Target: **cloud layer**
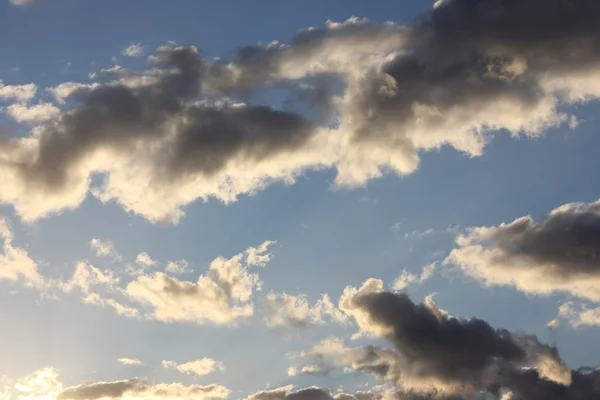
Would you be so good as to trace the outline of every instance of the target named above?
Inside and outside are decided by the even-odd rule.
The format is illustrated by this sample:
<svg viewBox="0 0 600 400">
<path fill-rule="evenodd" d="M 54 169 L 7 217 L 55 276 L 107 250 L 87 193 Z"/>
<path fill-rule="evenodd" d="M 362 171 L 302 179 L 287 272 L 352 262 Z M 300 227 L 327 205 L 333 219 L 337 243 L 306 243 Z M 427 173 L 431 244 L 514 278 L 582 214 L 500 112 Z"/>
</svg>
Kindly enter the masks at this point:
<svg viewBox="0 0 600 400">
<path fill-rule="evenodd" d="M 3 139 L 0 143 L 1 174 L 6 177 L 0 192 L 0 202 L 13 204 L 21 217 L 29 221 L 79 205 L 90 192 L 103 201 L 117 201 L 124 209 L 154 220 L 178 221 L 184 206 L 198 199 L 217 198 L 227 203 L 276 181 L 291 183 L 302 172 L 322 168 L 337 169 L 336 186 L 357 186 L 388 171 L 405 175 L 417 169 L 421 152 L 448 146 L 472 156 L 480 156 L 493 131 L 506 130 L 515 135 L 537 136 L 548 127 L 564 123 L 576 124 L 576 120 L 558 110 L 558 105 L 596 99 L 600 93 L 597 74 L 600 33 L 595 22 L 600 15 L 600 6 L 592 1 L 554 0 L 551 5 L 539 0 L 484 2 L 471 0 L 443 1 L 412 24 L 374 23 L 354 18 L 342 23 L 329 22 L 323 27 L 300 31 L 289 43 L 243 47 L 226 60 L 205 60 L 195 47 L 163 46 L 150 59 L 150 69 L 136 73 L 117 66 L 94 75 L 96 83 L 67 82 L 50 90 L 61 103 L 71 95 L 60 118 L 35 129 L 30 137 Z M 253 103 L 252 95 L 275 87 L 288 92 L 287 105 L 302 105 L 302 115 L 291 110 Z M 1 85 L 0 96 L 29 100 L 35 95 L 35 87 Z M 91 187 L 92 174 L 105 174 L 104 183 Z"/>
</svg>

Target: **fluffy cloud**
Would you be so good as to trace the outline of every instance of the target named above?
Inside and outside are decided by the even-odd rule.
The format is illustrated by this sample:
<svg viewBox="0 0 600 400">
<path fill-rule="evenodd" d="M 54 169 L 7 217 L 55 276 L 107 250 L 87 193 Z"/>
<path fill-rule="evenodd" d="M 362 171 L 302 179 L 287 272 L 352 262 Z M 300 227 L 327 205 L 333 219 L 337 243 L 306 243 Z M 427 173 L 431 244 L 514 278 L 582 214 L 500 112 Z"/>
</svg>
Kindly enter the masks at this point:
<svg viewBox="0 0 600 400">
<path fill-rule="evenodd" d="M 405 268 L 401 273 L 395 280 L 393 285 L 393 289 L 398 291 L 406 289 L 409 285 L 413 284 L 422 283 L 431 277 L 433 274 L 437 264 L 438 263 L 434 262 L 423 267 L 421 274 L 418 276 L 409 272 Z"/>
<path fill-rule="evenodd" d="M 209 374 L 214 371 L 219 371 L 223 372 L 225 368 L 222 363 L 210 358 L 204 358 L 180 364 L 174 361 L 162 361 L 163 368 L 175 368 L 180 372 L 184 374 L 191 374 L 199 376 L 203 376 Z"/>
<path fill-rule="evenodd" d="M 122 50 L 122 55 L 129 57 L 138 57 L 143 55 L 145 46 L 144 46 L 140 43 L 133 43 L 128 46 Z"/>
<path fill-rule="evenodd" d="M 342 23 L 328 22 L 324 27 L 302 30 L 287 44 L 243 47 L 226 60 L 204 60 L 195 47 L 163 46 L 150 58 L 151 68 L 140 73 L 117 68 L 92 77 L 109 81 L 95 85 L 70 83 L 54 91 L 62 101 L 65 93 L 76 92 L 74 107 L 29 137 L 5 139 L 0 144 L 4 184 L 0 190 L 0 202 L 12 204 L 23 219 L 32 220 L 79 205 L 88 193 L 155 221 L 178 221 L 186 205 L 198 199 L 216 198 L 229 203 L 242 194 L 254 193 L 273 182 L 293 183 L 296 176 L 309 169 L 336 168 L 336 185 L 352 187 L 390 171 L 405 175 L 417 169 L 421 152 L 448 146 L 474 157 L 481 154 L 493 131 L 506 130 L 515 135 L 537 136 L 548 127 L 573 120 L 557 110 L 558 105 L 598 98 L 599 34 L 596 22 L 600 8 L 595 2 L 559 0 L 548 6 L 538 0 L 487 2 L 457 0 L 440 2 L 427 15 L 411 24 L 375 23 L 354 18 Z M 262 105 L 240 103 L 247 93 L 274 86 L 289 90 L 289 104 L 301 102 L 310 110 L 308 117 Z M 105 174 L 104 183 L 91 187 L 92 174 Z"/>
<path fill-rule="evenodd" d="M 143 266 L 147 267 L 155 265 L 157 262 L 153 259 L 150 256 L 147 252 L 142 252 L 137 255 L 136 259 L 136 263 Z"/>
<path fill-rule="evenodd" d="M 93 238 L 90 242 L 90 247 L 91 249 L 97 257 L 107 257 L 112 258 L 116 260 L 120 260 L 121 258 L 120 254 L 117 251 L 112 241 L 108 240 L 104 240 L 97 238 Z"/>
<path fill-rule="evenodd" d="M 310 324 L 324 324 L 327 316 L 332 322 L 343 323 L 348 319 L 345 314 L 335 306 L 328 295 L 323 295 L 314 305 L 310 305 L 307 298 L 302 295 L 296 296 L 283 293 L 269 292 L 266 298 L 266 313 L 265 320 L 268 327 L 281 327 L 285 326 L 304 327 Z"/>
<path fill-rule="evenodd" d="M 72 278 L 68 281 L 61 285 L 64 291 L 69 292 L 76 288 L 78 288 L 82 293 L 86 295 L 90 293 L 90 287 L 101 285 L 106 285 L 111 286 L 117 284 L 119 280 L 115 277 L 113 273 L 109 271 L 103 271 L 85 262 L 80 262 L 76 264 Z"/>
<path fill-rule="evenodd" d="M 466 274 L 488 285 L 498 285 L 513 286 L 524 293 L 546 295 L 556 292 L 565 292 L 577 297 L 600 302 L 600 262 L 598 256 L 600 252 L 600 202 L 588 203 L 574 203 L 566 204 L 553 210 L 541 220 L 536 222 L 529 216 L 519 218 L 509 223 L 504 223 L 497 226 L 470 228 L 467 234 L 458 237 L 457 241 L 458 247 L 451 252 L 445 262 L 455 264 Z"/>
<path fill-rule="evenodd" d="M 386 340 L 393 348 L 371 346 L 349 348 L 339 339 L 328 339 L 308 351 L 299 354 L 309 362 L 292 368 L 292 372 L 316 375 L 326 374 L 333 369 L 343 369 L 371 374 L 399 385 L 405 391 L 432 394 L 470 396 L 482 390 L 497 393 L 499 389 L 512 390 L 513 379 L 518 380 L 532 368 L 540 380 L 551 382 L 556 387 L 569 388 L 578 372 L 569 370 L 555 348 L 541 343 L 535 335 L 492 328 L 486 321 L 475 318 L 466 319 L 453 317 L 436 305 L 429 296 L 422 304 L 415 304 L 406 294 L 383 291 L 383 282 L 371 278 L 359 288 L 346 288 L 340 300 L 339 308 L 353 318 L 362 332 Z M 591 396 L 598 389 L 589 390 Z"/>
<path fill-rule="evenodd" d="M 165 322 L 193 322 L 199 324 L 210 322 L 219 325 L 234 324 L 239 320 L 253 315 L 254 311 L 252 299 L 254 290 L 260 289 L 261 283 L 257 274 L 250 272 L 244 261 L 250 253 L 263 257 L 268 250 L 268 245 L 262 245 L 256 249 L 252 248 L 229 259 L 220 256 L 211 262 L 208 273 L 200 276 L 196 282 L 183 281 L 160 272 L 150 275 L 143 275 L 127 285 L 126 293 L 130 299 L 150 309 L 150 317 Z"/>
<path fill-rule="evenodd" d="M 0 100 L 16 100 L 20 102 L 26 102 L 32 99 L 36 96 L 37 90 L 37 86 L 33 83 L 21 85 L 5 85 L 1 79 L 0 82 Z"/>
<path fill-rule="evenodd" d="M 6 280 L 15 282 L 21 280 L 26 286 L 35 288 L 41 291 L 49 287 L 50 282 L 39 272 L 37 262 L 30 257 L 26 250 L 13 246 L 13 233 L 9 221 L 4 218 L 0 218 L 0 238 L 3 242 L 0 254 L 0 280 Z"/>
<path fill-rule="evenodd" d="M 14 104 L 7 107 L 6 110 L 7 115 L 17 122 L 22 123 L 38 124 L 58 117 L 60 114 L 60 110 L 50 103 L 40 103 L 35 105 L 29 106 L 25 104 Z"/>
<path fill-rule="evenodd" d="M 179 275 L 190 271 L 188 267 L 189 267 L 189 263 L 185 260 L 181 259 L 183 260 L 168 261 L 166 267 L 165 266 L 165 271 L 171 274 Z"/>
</svg>

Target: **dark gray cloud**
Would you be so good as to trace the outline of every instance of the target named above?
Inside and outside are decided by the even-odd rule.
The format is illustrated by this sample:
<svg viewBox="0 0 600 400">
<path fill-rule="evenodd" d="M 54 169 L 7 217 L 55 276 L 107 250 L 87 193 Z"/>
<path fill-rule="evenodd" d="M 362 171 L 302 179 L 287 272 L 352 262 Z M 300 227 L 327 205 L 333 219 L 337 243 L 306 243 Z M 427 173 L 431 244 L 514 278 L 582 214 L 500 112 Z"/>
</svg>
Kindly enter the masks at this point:
<svg viewBox="0 0 600 400">
<path fill-rule="evenodd" d="M 597 399 L 600 394 L 600 369 L 581 369 L 573 371 L 573 377 L 571 385 L 567 386 L 560 385 L 540 378 L 539 374 L 534 370 L 520 371 L 512 371 L 506 378 L 506 385 L 510 387 L 512 394 L 511 400 L 590 400 Z"/>
<path fill-rule="evenodd" d="M 491 285 L 511 285 L 527 293 L 548 294 L 557 291 L 568 292 L 575 296 L 597 301 L 600 297 L 600 202 L 588 203 L 578 203 L 566 204 L 554 210 L 537 222 L 528 216 L 519 218 L 511 222 L 492 227 L 470 228 L 467 234 L 459 237 L 457 241 L 459 247 L 451 252 L 446 262 L 457 264 L 466 273 Z"/>
<path fill-rule="evenodd" d="M 379 336 L 387 340 L 393 347 L 366 346 L 347 349 L 339 339 L 327 339 L 301 355 L 310 362 L 296 371 L 306 374 L 327 374 L 330 370 L 341 368 L 374 375 L 384 380 L 393 382 L 405 390 L 432 395 L 455 396 L 474 396 L 480 392 L 498 393 L 512 389 L 510 377 L 527 370 L 535 370 L 541 380 L 551 382 L 558 387 L 570 387 L 573 373 L 562 360 L 556 348 L 540 342 L 535 335 L 493 328 L 485 321 L 475 318 L 455 318 L 437 307 L 430 298 L 422 304 L 415 304 L 406 294 L 386 292 L 373 280 L 369 280 L 359 289 L 347 288 L 340 302 L 340 308 L 355 318 L 363 332 Z"/>
</svg>

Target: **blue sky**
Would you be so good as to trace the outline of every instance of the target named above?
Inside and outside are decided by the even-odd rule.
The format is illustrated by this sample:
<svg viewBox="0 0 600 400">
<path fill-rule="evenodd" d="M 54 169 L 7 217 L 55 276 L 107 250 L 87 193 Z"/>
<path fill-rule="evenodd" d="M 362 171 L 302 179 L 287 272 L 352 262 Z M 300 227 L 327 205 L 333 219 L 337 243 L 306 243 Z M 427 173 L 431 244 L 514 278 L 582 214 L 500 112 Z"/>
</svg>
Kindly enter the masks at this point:
<svg viewBox="0 0 600 400">
<path fill-rule="evenodd" d="M 376 397 L 390 392 L 402 399 L 408 393 L 473 396 L 444 386 L 442 376 L 434 375 L 435 384 L 413 387 L 409 371 L 396 380 L 359 371 L 338 353 L 317 375 L 288 372 L 310 364 L 317 344 L 336 336 L 350 349 L 370 344 L 395 349 L 402 360 L 402 349 L 372 314 L 367 325 L 360 323 L 363 309 L 342 305 L 345 287 L 358 288 L 371 277 L 384 284 L 376 293 L 390 292 L 419 303 L 431 295 L 447 319 L 480 319 L 516 335 L 521 331 L 559 349 L 559 368 L 598 367 L 599 293 L 592 288 L 600 274 L 593 245 L 600 214 L 595 202 L 600 196 L 594 180 L 600 164 L 595 77 L 550 54 L 548 63 L 537 65 L 527 47 L 545 49 L 541 39 L 525 35 L 518 47 L 496 31 L 513 63 L 504 72 L 525 60 L 526 72 L 517 72 L 484 92 L 467 92 L 491 108 L 482 110 L 458 93 L 450 105 L 439 100 L 452 85 L 431 78 L 412 101 L 438 110 L 423 117 L 432 134 L 411 119 L 395 119 L 403 103 L 379 99 L 367 104 L 377 110 L 363 128 L 351 131 L 361 116 L 352 107 L 365 104 L 379 73 L 407 54 L 435 69 L 445 62 L 463 65 L 425 39 L 418 39 L 401 30 L 425 24 L 434 9 L 431 1 L 260 1 L 103 1 L 47 0 L 32 5 L 0 1 L 0 81 L 10 92 L 33 82 L 37 94 L 24 100 L 0 91 L 0 130 L 5 189 L 0 189 L 0 214 L 10 226 L 0 268 L 0 306 L 2 337 L 0 344 L 0 399 L 110 398 L 67 392 L 76 385 L 143 378 L 150 382 L 113 398 L 240 398 L 292 384 L 295 390 L 316 385 L 335 393 L 363 390 Z M 338 53 L 315 55 L 308 53 L 326 74 L 339 74 L 348 86 L 339 93 L 327 94 L 343 105 L 333 111 L 343 122 L 340 129 L 317 125 L 313 138 L 349 134 L 351 147 L 333 155 L 322 145 L 269 150 L 275 136 L 253 147 L 253 136 L 247 137 L 248 153 L 234 153 L 222 167 L 228 182 L 253 182 L 252 187 L 237 192 L 235 201 L 223 202 L 220 178 L 198 170 L 163 180 L 161 154 L 137 159 L 139 148 L 115 137 L 139 134 L 99 121 L 63 140 L 51 127 L 68 127 L 65 117 L 99 105 L 87 99 L 117 87 L 116 80 L 130 76 L 152 76 L 154 51 L 168 58 L 162 72 L 181 54 L 245 70 L 236 53 L 242 46 L 255 45 L 267 55 L 269 42 L 292 43 L 299 29 L 322 28 Z M 217 257 L 231 258 L 242 253 L 238 273 L 261 280 L 250 285 L 251 315 L 220 321 L 232 308 L 200 318 L 214 305 L 202 295 L 207 288 L 199 285 L 194 295 L 157 290 L 169 301 L 168 317 L 153 312 L 158 306 L 132 289 L 132 283 L 169 276 L 183 287 L 196 284 Z M 247 93 L 257 94 L 242 109 L 251 110 L 258 105 L 279 108 L 279 97 L 259 71 L 249 70 L 257 86 L 214 90 L 224 101 L 241 102 Z M 330 296 L 333 308 L 316 319 L 303 314 L 299 322 L 290 317 L 301 303 L 268 309 L 269 292 L 305 297 L 312 311 L 323 294 Z M 224 371 L 188 372 L 162 366 L 164 360 L 182 364 L 207 357 L 224 366 Z M 299 58 L 271 71 L 271 79 L 288 83 L 291 92 L 302 89 L 292 71 Z M 407 142 L 420 161 L 406 171 L 392 162 L 402 153 L 384 153 Z M 504 226 L 526 215 L 534 220 L 530 236 L 505 237 Z M 84 200 L 72 202 L 80 187 L 54 172 L 77 177 L 85 161 L 109 164 L 85 170 Z M 66 82 L 90 84 L 62 103 L 47 90 Z M 113 199 L 102 201 L 91 192 L 112 176 L 127 176 L 126 184 L 112 186 Z M 600 42 L 598 30 L 571 32 L 551 13 L 557 31 L 575 43 L 581 34 L 593 43 Z M 136 317 L 121 316 L 110 306 L 81 301 L 90 294 L 134 308 Z M 221 152 L 220 139 L 200 144 L 191 140 L 180 153 L 198 144 L 202 149 L 189 162 Z M 76 136 L 107 135 L 95 150 L 82 141 L 82 157 L 74 159 Z M 195 386 L 215 384 L 229 392 L 195 397 L 185 393 Z M 355 27 L 374 47 L 360 48 L 358 36 L 347 39 L 334 33 Z M 40 116 L 10 110 L 11 104 L 33 109 L 36 104 L 55 110 Z M 583 70 L 600 70 L 589 48 L 581 48 Z M 181 393 L 163 397 L 156 391 L 159 383 L 184 385 Z M 467 14 L 472 1 L 450 0 L 439 6 Z M 359 178 L 369 167 L 363 159 L 378 156 L 378 177 Z M 43 285 L 23 272 L 27 265 L 13 251 L 31 259 Z M 269 241 L 275 241 L 257 252 L 267 260 L 253 266 L 247 251 Z M 70 287 L 77 262 L 84 262 L 90 273 Z M 34 378 L 44 371 L 60 375 L 36 390 Z M 168 261 L 186 260 L 188 267 L 181 275 L 168 270 Z M 162 138 L 141 133 L 136 146 L 157 145 Z M 489 58 L 487 42 L 463 41 Z M 405 287 L 393 286 L 404 269 L 413 278 Z M 460 147 L 476 137 L 486 140 L 480 150 Z M 357 181 L 350 185 L 338 184 L 345 167 Z M 554 224 L 552 209 L 577 202 L 562 211 L 564 218 Z M 394 75 L 400 89 L 410 92 L 413 82 Z M 183 319 L 184 300 L 201 306 Z M 167 125 L 139 125 L 161 136 Z M 207 100 L 216 97 L 201 91 L 185 101 Z M 336 31 L 326 20 L 343 23 L 353 17 L 366 18 L 345 24 Z M 598 13 L 599 7 L 580 5 L 582 15 Z M 144 87 L 122 85 L 137 96 L 144 96 Z M 135 259 L 145 251 L 154 261 L 145 265 Z M 564 86 L 560 91 L 539 76 L 554 78 Z M 123 52 L 137 43 L 141 54 L 131 57 Z M 60 140 L 55 147 L 41 148 L 44 138 Z M 543 242 L 570 231 L 559 245 Z M 440 52 L 426 57 L 416 52 L 428 47 Z M 419 281 L 426 265 L 434 265 L 433 273 Z M 268 151 L 266 159 L 250 154 L 258 148 Z M 94 281 L 94 270 L 100 272 L 110 283 Z M 239 304 L 222 290 L 228 308 Z M 122 358 L 138 359 L 139 364 L 123 366 Z M 471 228 L 490 227 L 489 237 Z M 214 104 L 216 112 L 238 106 Z M 122 67 L 114 75 L 103 71 L 116 65 Z M 161 199 L 187 198 L 174 205 Z M 276 396 L 288 396 L 291 389 L 280 389 Z M 294 136 L 293 127 L 276 134 Z M 501 95 L 511 89 L 508 106 Z M 319 72 L 303 72 L 303 77 L 319 76 Z M 539 21 L 531 14 L 532 32 Z M 91 245 L 96 238 L 107 250 Z M 541 368 L 530 360 L 522 366 Z M 383 43 L 401 43 L 397 50 Z M 401 141 L 394 132 L 408 132 Z M 473 243 L 456 242 L 460 235 Z M 278 165 L 289 162 L 293 171 Z M 586 290 L 579 279 L 591 282 Z"/>
</svg>

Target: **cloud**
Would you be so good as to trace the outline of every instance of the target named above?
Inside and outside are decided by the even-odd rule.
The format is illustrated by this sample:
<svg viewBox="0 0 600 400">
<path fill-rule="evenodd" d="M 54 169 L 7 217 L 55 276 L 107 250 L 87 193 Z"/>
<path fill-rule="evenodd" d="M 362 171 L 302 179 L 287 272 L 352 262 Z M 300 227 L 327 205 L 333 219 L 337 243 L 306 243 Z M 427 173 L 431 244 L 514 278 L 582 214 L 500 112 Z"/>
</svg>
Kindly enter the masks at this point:
<svg viewBox="0 0 600 400">
<path fill-rule="evenodd" d="M 59 104 L 65 104 L 67 98 L 72 96 L 78 93 L 82 94 L 90 91 L 96 89 L 98 89 L 101 85 L 98 83 L 87 84 L 75 82 L 64 82 L 54 87 L 51 87 L 46 89 L 55 99 Z"/>
<path fill-rule="evenodd" d="M 417 283 L 419 284 L 422 283 L 431 277 L 433 274 L 437 265 L 437 262 L 434 262 L 423 267 L 421 274 L 418 276 L 408 272 L 405 268 L 397 278 L 396 278 L 393 285 L 393 289 L 400 291 L 406 289 L 409 285 Z"/>
<path fill-rule="evenodd" d="M 111 271 L 103 271 L 86 262 L 80 262 L 76 264 L 72 278 L 61 285 L 63 290 L 70 293 L 73 289 L 78 288 L 82 293 L 86 295 L 90 293 L 90 287 L 101 285 L 106 285 L 111 286 L 116 284 L 120 281 Z"/>
<path fill-rule="evenodd" d="M 160 384 L 154 384 L 146 380 L 134 379 L 120 381 L 87 383 L 65 389 L 56 396 L 56 400 L 92 400 L 108 398 L 115 399 L 140 400 L 187 400 L 220 399 L 227 398 L 230 391 L 224 387 L 219 385 L 191 385 L 187 386 L 180 383 Z"/>
<path fill-rule="evenodd" d="M 36 96 L 37 90 L 37 86 L 32 83 L 21 85 L 5 85 L 1 79 L 0 82 L 0 100 L 16 100 L 20 102 L 26 102 L 32 99 Z"/>
<path fill-rule="evenodd" d="M 595 22 L 600 14 L 600 5 L 591 1 L 556 0 L 550 8 L 535 0 L 496 3 L 455 0 L 443 2 L 410 24 L 376 23 L 356 18 L 298 32 L 289 43 L 242 47 L 226 60 L 205 60 L 196 47 L 163 46 L 150 58 L 150 69 L 138 73 L 121 68 L 92 77 L 106 80 L 74 97 L 77 102 L 58 119 L 26 138 L 10 138 L 0 142 L 1 171 L 6 183 L 0 189 L 0 202 L 12 204 L 23 219 L 33 220 L 79 206 L 89 192 L 104 202 L 115 201 L 125 209 L 153 221 L 179 221 L 188 203 L 213 198 L 232 203 L 241 195 L 254 193 L 274 182 L 290 183 L 307 170 L 335 168 L 337 186 L 354 187 L 390 172 L 404 176 L 417 170 L 422 152 L 449 146 L 472 157 L 480 155 L 495 132 L 504 130 L 513 136 L 537 137 L 549 127 L 571 122 L 571 116 L 557 110 L 562 106 L 600 97 L 598 78 L 600 35 Z M 290 103 L 299 102 L 311 111 L 305 116 L 286 110 L 241 101 L 257 90 L 273 86 L 287 90 Z M 103 184 L 92 184 L 91 176 L 99 173 L 105 176 Z"/>
<path fill-rule="evenodd" d="M 590 308 L 584 304 L 577 304 L 573 302 L 568 302 L 563 304 L 559 307 L 559 311 L 557 317 L 548 323 L 547 326 L 554 329 L 560 325 L 561 320 L 567 320 L 573 327 L 590 326 L 600 326 L 600 307 Z"/>
<path fill-rule="evenodd" d="M 121 260 L 121 255 L 117 251 L 112 241 L 108 240 L 102 240 L 98 238 L 93 238 L 90 242 L 90 247 L 91 249 L 97 257 L 106 257 L 111 258 L 115 260 Z"/>
<path fill-rule="evenodd" d="M 60 110 L 50 103 L 41 103 L 29 106 L 25 104 L 12 104 L 5 109 L 8 116 L 17 122 L 22 123 L 39 124 L 58 117 L 60 114 Z"/>
<path fill-rule="evenodd" d="M 128 57 L 139 57 L 143 55 L 145 46 L 144 46 L 140 43 L 133 43 L 128 46 L 122 50 L 121 54 Z"/>
<path fill-rule="evenodd" d="M 182 259 L 183 260 L 168 261 L 166 266 L 164 270 L 170 274 L 174 274 L 177 275 L 189 272 L 191 272 L 192 271 L 188 268 L 189 264 L 186 260 Z"/>
<path fill-rule="evenodd" d="M 180 372 L 184 374 L 202 376 L 207 375 L 217 370 L 222 372 L 226 370 L 223 364 L 210 358 L 204 358 L 180 364 L 174 361 L 162 361 L 162 366 L 165 368 L 175 368 Z"/>
<path fill-rule="evenodd" d="M 13 245 L 13 234 L 10 223 L 7 219 L 0 217 L 0 238 L 3 242 L 0 254 L 0 280 L 5 280 L 15 282 L 20 280 L 28 287 L 32 287 L 38 290 L 43 291 L 49 287 L 50 283 L 39 271 L 37 262 L 31 258 L 26 250 Z"/>
<path fill-rule="evenodd" d="M 210 323 L 218 325 L 235 324 L 239 320 L 253 315 L 253 304 L 252 299 L 254 290 L 260 289 L 261 284 L 258 275 L 249 271 L 250 264 L 243 262 L 251 253 L 263 260 L 269 247 L 263 244 L 255 248 L 251 248 L 229 259 L 220 256 L 211 262 L 208 273 L 200 276 L 196 282 L 183 281 L 160 272 L 150 275 L 142 275 L 127 285 L 126 292 L 130 300 L 150 309 L 149 317 L 164 322 L 191 322 L 199 324 Z"/>
<path fill-rule="evenodd" d="M 144 379 L 137 378 L 117 381 L 101 382 L 90 382 L 65 388 L 58 378 L 58 371 L 51 367 L 45 367 L 25 377 L 19 379 L 9 390 L 17 393 L 19 399 L 65 400 L 97 400 L 110 398 L 115 400 L 119 399 L 128 400 L 188 400 L 223 399 L 229 397 L 230 391 L 222 385 L 191 385 L 187 386 L 180 383 L 162 383 L 156 384 Z M 7 399 L 12 399 L 9 393 Z"/>
<path fill-rule="evenodd" d="M 128 358 L 121 358 L 117 360 L 117 361 L 124 365 L 140 365 L 142 364 L 140 360 L 136 359 Z"/>
<path fill-rule="evenodd" d="M 432 228 L 422 231 L 417 230 L 410 232 L 404 234 L 404 238 L 417 237 L 422 237 L 430 235 L 436 232 L 435 231 L 433 228 Z"/>
<path fill-rule="evenodd" d="M 469 228 L 468 233 L 457 238 L 458 247 L 451 252 L 444 263 L 456 264 L 463 273 L 478 280 L 487 285 L 513 286 L 524 293 L 542 295 L 549 295 L 556 292 L 565 292 L 577 297 L 594 301 L 600 301 L 600 262 L 597 256 L 600 251 L 600 202 L 592 203 L 569 203 L 555 209 L 537 223 L 528 215 L 498 226 Z"/>
<path fill-rule="evenodd" d="M 528 368 L 535 368 L 540 377 L 566 387 L 571 383 L 573 371 L 568 369 L 555 348 L 541 343 L 534 335 L 493 328 L 485 321 L 475 318 L 466 319 L 453 317 L 435 305 L 430 297 L 422 304 L 414 304 L 407 295 L 382 291 L 382 282 L 370 279 L 360 288 L 346 288 L 340 300 L 340 308 L 355 320 L 362 331 L 386 340 L 392 345 L 393 349 L 370 346 L 352 349 L 346 349 L 340 341 L 327 341 L 307 354 L 316 364 L 308 364 L 300 370 L 305 373 L 325 373 L 332 368 L 347 367 L 357 371 L 373 373 L 377 376 L 399 383 L 406 389 L 451 394 L 472 394 L 482 389 L 488 390 L 501 382 L 504 387 L 510 388 L 511 382 L 505 382 L 505 374 L 518 374 Z"/>
<path fill-rule="evenodd" d="M 355 394 L 349 394 L 341 393 L 333 395 L 326 389 L 318 387 L 311 387 L 293 391 L 293 386 L 291 385 L 285 386 L 270 390 L 260 391 L 249 396 L 244 400 L 378 400 L 383 398 L 382 393 L 370 392 L 358 392 Z"/>
<path fill-rule="evenodd" d="M 143 266 L 147 267 L 152 266 L 157 264 L 157 261 L 153 260 L 149 255 L 147 252 L 142 252 L 137 255 L 136 259 L 136 263 Z"/>
<path fill-rule="evenodd" d="M 328 295 L 323 295 L 314 305 L 310 305 L 306 296 L 302 295 L 296 296 L 283 293 L 269 292 L 266 298 L 266 312 L 265 321 L 268 327 L 282 327 L 289 326 L 302 328 L 312 324 L 322 325 L 326 323 L 325 317 L 327 317 L 333 322 L 340 323 L 344 323 L 348 317 L 335 306 Z"/>
</svg>

